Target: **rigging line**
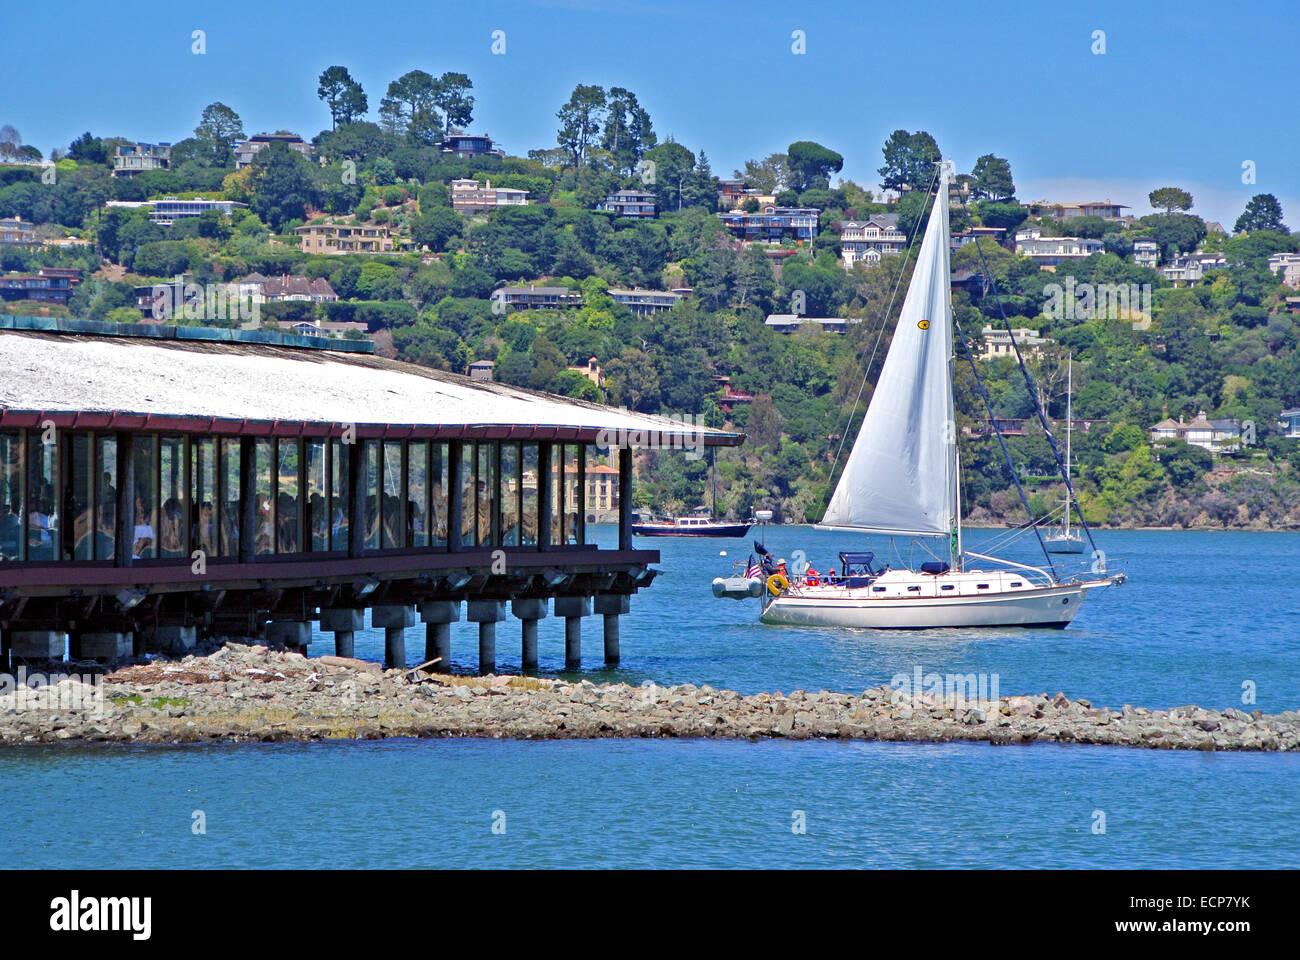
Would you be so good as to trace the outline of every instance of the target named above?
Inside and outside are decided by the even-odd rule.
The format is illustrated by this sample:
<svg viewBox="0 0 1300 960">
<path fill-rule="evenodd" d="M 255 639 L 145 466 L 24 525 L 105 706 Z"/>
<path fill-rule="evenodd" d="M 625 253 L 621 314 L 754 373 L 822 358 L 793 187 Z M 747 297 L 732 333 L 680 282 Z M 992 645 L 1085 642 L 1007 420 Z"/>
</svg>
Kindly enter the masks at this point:
<svg viewBox="0 0 1300 960">
<path fill-rule="evenodd" d="M 966 341 L 955 311 L 953 315 L 953 323 L 967 359 L 970 365 L 979 392 L 989 414 L 989 418 L 999 442 L 1012 478 L 1040 546 L 1052 572 L 1053 580 L 1057 579 L 1057 572 L 1051 556 L 1047 550 L 1041 531 L 1034 519 L 1034 514 L 1028 503 L 1027 497 L 1016 473 L 1014 465 L 1001 430 L 997 423 L 982 380 L 975 365 L 973 355 Z"/>
<path fill-rule="evenodd" d="M 1090 529 L 1084 517 L 1067 470 L 1064 465 L 1045 413 L 1038 401 L 1038 397 L 1011 328 L 993 276 L 984 257 L 977 237 L 975 245 L 985 272 L 988 277 L 1003 323 L 1009 337 L 1030 396 L 1039 419 L 1043 427 L 1056 463 L 1061 473 L 1070 499 L 1073 503 L 1081 525 L 1088 539 L 1094 557 L 1097 557 L 1097 548 Z M 994 416 L 990 409 L 990 417 Z"/>
<path fill-rule="evenodd" d="M 834 482 L 835 470 L 857 409 L 890 316 L 907 263 L 907 257 L 903 257 L 901 262 L 887 309 L 884 314 L 868 361 L 864 368 L 863 377 L 857 392 L 854 403 L 839 442 L 828 478 L 826 498 L 823 508 L 824 515 L 834 491 Z M 914 248 L 922 222 L 926 221 L 925 212 L 926 208 L 924 204 L 913 229 L 907 252 L 909 256 Z M 937 183 L 940 167 L 936 166 L 935 172 L 927 189 L 927 196 Z"/>
</svg>

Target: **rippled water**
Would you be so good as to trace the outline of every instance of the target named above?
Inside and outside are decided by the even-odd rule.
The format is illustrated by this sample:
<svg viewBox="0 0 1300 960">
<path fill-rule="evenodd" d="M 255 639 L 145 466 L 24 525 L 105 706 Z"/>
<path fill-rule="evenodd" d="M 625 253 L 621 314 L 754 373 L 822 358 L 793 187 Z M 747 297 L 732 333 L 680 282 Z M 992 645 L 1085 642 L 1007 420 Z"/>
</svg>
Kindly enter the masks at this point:
<svg viewBox="0 0 1300 960">
<path fill-rule="evenodd" d="M 9 749 L 0 752 L 5 801 L 0 830 L 12 866 L 1144 866 L 1295 866 L 1300 842 L 1300 756 L 1179 753 L 1082 746 L 799 742 L 600 741 L 392 741 L 388 742 L 144 748 Z M 709 683 L 741 690 L 861 689 L 913 671 L 997 674 L 1001 693 L 1060 691 L 1101 704 L 1238 706 L 1272 712 L 1300 705 L 1300 534 L 1106 532 L 1098 542 L 1131 579 L 1124 587 L 1091 595 L 1071 629 L 880 633 L 759 626 L 755 604 L 712 599 L 708 581 L 748 554 L 747 541 L 659 541 L 665 572 L 623 618 L 623 662 L 616 673 L 601 668 L 599 618 L 588 620 L 585 674 L 596 680 Z M 803 548 L 820 569 L 838 548 L 861 549 L 862 541 L 802 527 L 766 530 L 767 546 L 786 557 Z M 562 624 L 551 619 L 541 627 L 542 669 L 562 668 Z M 499 669 L 518 669 L 517 622 L 498 626 Z M 459 667 L 475 667 L 476 628 L 459 624 L 452 653 Z M 358 655 L 381 658 L 383 634 L 358 634 Z M 422 654 L 422 631 L 410 630 L 408 661 Z M 208 833 L 191 833 L 192 815 L 202 810 Z M 996 535 L 976 531 L 967 537 L 972 549 Z M 1243 689 L 1256 691 L 1257 704 L 1243 703 Z M 807 832 L 792 832 L 801 810 Z M 328 635 L 313 652 L 331 650 Z"/>
</svg>

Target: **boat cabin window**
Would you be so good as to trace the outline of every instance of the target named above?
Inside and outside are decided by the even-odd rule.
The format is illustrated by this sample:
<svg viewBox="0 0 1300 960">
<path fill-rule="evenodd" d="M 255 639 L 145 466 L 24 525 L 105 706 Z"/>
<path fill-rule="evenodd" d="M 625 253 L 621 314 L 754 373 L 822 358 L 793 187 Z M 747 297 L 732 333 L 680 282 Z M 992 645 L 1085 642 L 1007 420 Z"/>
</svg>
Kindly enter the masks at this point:
<svg viewBox="0 0 1300 960">
<path fill-rule="evenodd" d="M 941 589 L 949 591 L 955 589 L 955 585 L 949 584 L 941 585 Z"/>
<path fill-rule="evenodd" d="M 918 586 L 910 586 L 906 589 L 911 592 L 919 592 L 921 588 Z"/>
<path fill-rule="evenodd" d="M 885 592 L 887 587 L 880 586 L 873 586 L 873 592 Z"/>
<path fill-rule="evenodd" d="M 990 584 L 985 583 L 977 585 L 977 589 L 989 589 Z"/>
<path fill-rule="evenodd" d="M 1015 582 L 1011 582 L 1010 586 L 1014 588 L 1023 586 L 1023 582 L 1017 581 L 1013 581 Z"/>
</svg>

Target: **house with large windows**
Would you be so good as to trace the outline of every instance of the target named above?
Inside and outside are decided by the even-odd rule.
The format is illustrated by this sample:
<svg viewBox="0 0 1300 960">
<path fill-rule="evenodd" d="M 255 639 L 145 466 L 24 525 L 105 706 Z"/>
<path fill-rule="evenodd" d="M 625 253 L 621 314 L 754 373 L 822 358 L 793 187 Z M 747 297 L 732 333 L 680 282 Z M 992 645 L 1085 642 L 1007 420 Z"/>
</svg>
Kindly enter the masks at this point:
<svg viewBox="0 0 1300 960">
<path fill-rule="evenodd" d="M 131 144 L 118 145 L 113 156 L 113 177 L 131 177 L 144 172 L 169 169 L 172 147 L 170 143 L 135 143 Z"/>
<path fill-rule="evenodd" d="M 734 239 L 747 242 L 779 243 L 784 240 L 809 241 L 816 235 L 820 210 L 816 208 L 783 207 L 768 203 L 757 212 L 749 213 L 738 210 L 717 213 Z"/>
<path fill-rule="evenodd" d="M 845 267 L 850 269 L 857 262 L 878 263 L 884 256 L 893 256 L 902 253 L 908 238 L 897 228 L 898 214 L 875 214 L 863 221 L 843 221 L 839 224 L 841 254 Z"/>
</svg>

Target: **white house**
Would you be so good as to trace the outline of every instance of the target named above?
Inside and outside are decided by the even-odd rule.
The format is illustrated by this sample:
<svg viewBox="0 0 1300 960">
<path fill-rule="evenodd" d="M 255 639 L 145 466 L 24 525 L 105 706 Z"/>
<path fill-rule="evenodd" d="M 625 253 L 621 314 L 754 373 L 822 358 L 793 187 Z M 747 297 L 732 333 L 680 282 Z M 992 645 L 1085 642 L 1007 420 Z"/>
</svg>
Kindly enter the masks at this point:
<svg viewBox="0 0 1300 960">
<path fill-rule="evenodd" d="M 1274 273 L 1279 275 L 1285 285 L 1294 288 L 1300 288 L 1300 253 L 1282 252 L 1270 256 L 1268 263 L 1269 269 Z"/>
</svg>

